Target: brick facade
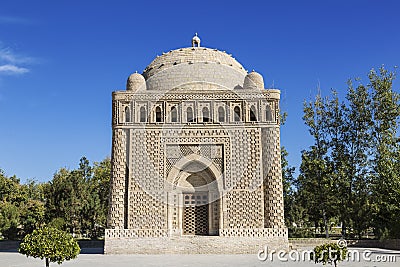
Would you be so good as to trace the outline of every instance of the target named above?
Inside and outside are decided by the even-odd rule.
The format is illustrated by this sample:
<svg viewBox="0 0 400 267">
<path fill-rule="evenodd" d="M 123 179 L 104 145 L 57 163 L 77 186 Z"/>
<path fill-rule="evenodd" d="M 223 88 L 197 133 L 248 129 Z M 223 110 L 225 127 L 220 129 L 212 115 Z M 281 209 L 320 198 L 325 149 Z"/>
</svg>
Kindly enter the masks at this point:
<svg viewBox="0 0 400 267">
<path fill-rule="evenodd" d="M 251 253 L 269 243 L 273 247 L 287 247 L 287 229 L 284 224 L 281 166 L 280 158 L 279 89 L 264 89 L 262 76 L 254 72 L 247 73 L 237 61 L 229 55 L 218 50 L 200 47 L 175 49 L 158 57 L 141 74 L 135 73 L 129 77 L 126 91 L 113 92 L 113 120 L 112 173 L 109 214 L 105 242 L 105 253 L 112 253 L 169 253 Z"/>
</svg>

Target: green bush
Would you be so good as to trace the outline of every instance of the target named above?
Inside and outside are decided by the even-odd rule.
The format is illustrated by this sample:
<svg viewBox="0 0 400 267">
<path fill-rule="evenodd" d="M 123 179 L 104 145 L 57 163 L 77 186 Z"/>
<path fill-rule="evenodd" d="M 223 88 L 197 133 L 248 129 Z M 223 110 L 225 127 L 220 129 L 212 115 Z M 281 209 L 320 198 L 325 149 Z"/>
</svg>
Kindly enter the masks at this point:
<svg viewBox="0 0 400 267">
<path fill-rule="evenodd" d="M 45 259 L 46 263 L 46 267 L 48 267 L 50 262 L 56 262 L 60 265 L 63 261 L 76 258 L 80 252 L 80 248 L 77 242 L 71 235 L 67 233 L 51 227 L 43 227 L 43 228 L 35 230 L 30 234 L 26 235 L 20 245 L 19 252 L 29 257 L 30 256 L 36 258 Z"/>
<path fill-rule="evenodd" d="M 317 263 L 323 263 L 323 265 L 326 265 L 327 263 L 331 264 L 333 263 L 335 267 L 337 266 L 337 263 L 346 259 L 348 252 L 347 247 L 344 247 L 340 246 L 336 243 L 327 243 L 315 247 L 314 250 L 314 254 L 311 254 L 316 264 Z"/>
</svg>

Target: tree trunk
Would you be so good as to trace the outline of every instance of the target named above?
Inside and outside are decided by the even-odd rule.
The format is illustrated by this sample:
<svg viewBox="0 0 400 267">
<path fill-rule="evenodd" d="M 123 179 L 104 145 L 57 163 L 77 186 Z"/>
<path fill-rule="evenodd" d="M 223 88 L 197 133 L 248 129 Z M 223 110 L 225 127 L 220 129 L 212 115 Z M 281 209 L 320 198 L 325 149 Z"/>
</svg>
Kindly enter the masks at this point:
<svg viewBox="0 0 400 267">
<path fill-rule="evenodd" d="M 346 239 L 346 227 L 347 227 L 343 219 L 342 224 L 342 228 L 341 232 L 343 240 L 344 239 Z"/>
<path fill-rule="evenodd" d="M 45 260 L 46 263 L 46 267 L 49 267 L 49 259 L 47 257 Z"/>
<path fill-rule="evenodd" d="M 326 238 L 329 238 L 329 233 L 328 224 L 326 216 L 326 212 L 324 208 L 323 211 L 323 219 L 325 231 L 325 234 Z"/>
</svg>

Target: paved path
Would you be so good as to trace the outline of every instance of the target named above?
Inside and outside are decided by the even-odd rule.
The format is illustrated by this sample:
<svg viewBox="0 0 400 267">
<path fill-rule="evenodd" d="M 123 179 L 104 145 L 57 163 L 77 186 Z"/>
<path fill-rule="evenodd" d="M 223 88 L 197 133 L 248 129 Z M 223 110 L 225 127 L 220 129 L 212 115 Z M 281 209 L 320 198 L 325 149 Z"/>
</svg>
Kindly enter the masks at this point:
<svg viewBox="0 0 400 267">
<path fill-rule="evenodd" d="M 113 255 L 91 254 L 80 254 L 77 259 L 65 262 L 61 266 L 99 267 L 112 266 L 124 267 L 143 266 L 155 267 L 157 266 L 176 267 L 183 266 L 197 267 L 204 266 L 211 267 L 215 266 L 222 267 L 238 266 L 249 267 L 274 266 L 281 267 L 285 266 L 302 267 L 323 267 L 322 263 L 317 265 L 312 262 L 306 261 L 299 262 L 290 260 L 286 262 L 281 262 L 275 258 L 272 263 L 269 259 L 265 261 L 260 261 L 256 255 L 160 255 Z M 371 261 L 351 261 L 339 263 L 339 267 L 394 267 L 398 267 L 400 262 L 400 251 L 396 251 L 377 249 L 368 249 L 372 251 L 370 255 Z M 39 259 L 28 258 L 20 254 L 13 252 L 0 252 L 0 267 L 41 267 L 45 266 L 44 262 Z M 397 262 L 377 262 L 376 259 L 388 258 L 390 256 L 394 256 Z M 51 263 L 50 266 L 60 266 L 55 263 Z M 363 249 L 356 249 L 362 253 Z"/>
</svg>

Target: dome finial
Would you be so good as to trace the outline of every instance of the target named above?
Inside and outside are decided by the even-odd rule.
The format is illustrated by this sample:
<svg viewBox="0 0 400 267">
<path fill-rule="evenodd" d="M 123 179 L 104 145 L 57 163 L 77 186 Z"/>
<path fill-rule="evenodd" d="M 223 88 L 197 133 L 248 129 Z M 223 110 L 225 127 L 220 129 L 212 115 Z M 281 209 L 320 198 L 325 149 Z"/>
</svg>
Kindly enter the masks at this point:
<svg viewBox="0 0 400 267">
<path fill-rule="evenodd" d="M 200 47 L 200 43 L 201 41 L 199 37 L 198 36 L 197 32 L 196 32 L 194 37 L 192 39 L 192 47 L 195 47 L 197 44 L 197 47 Z"/>
</svg>

